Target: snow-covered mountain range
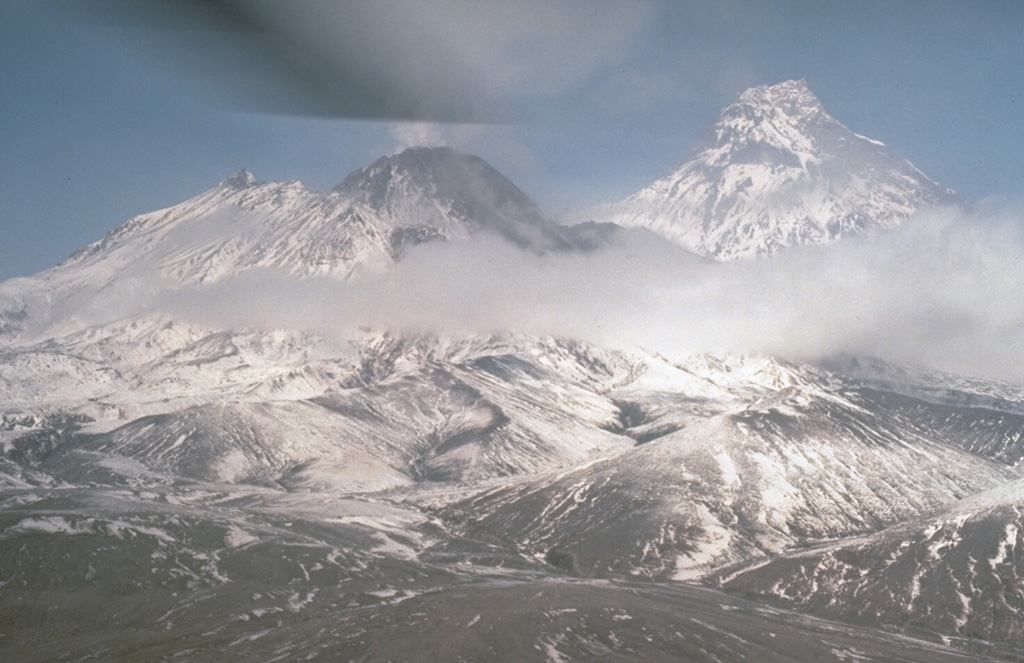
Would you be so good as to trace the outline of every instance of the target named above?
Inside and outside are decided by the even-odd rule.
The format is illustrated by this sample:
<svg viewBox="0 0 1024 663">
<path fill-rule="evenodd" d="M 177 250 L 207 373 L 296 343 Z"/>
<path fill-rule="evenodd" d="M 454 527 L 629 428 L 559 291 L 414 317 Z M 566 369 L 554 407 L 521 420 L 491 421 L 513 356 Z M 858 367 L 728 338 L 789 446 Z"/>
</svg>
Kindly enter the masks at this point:
<svg viewBox="0 0 1024 663">
<path fill-rule="evenodd" d="M 565 229 L 544 219 L 534 202 L 483 160 L 444 148 L 411 148 L 351 174 L 332 193 L 313 192 L 299 182 L 261 182 L 246 170 L 239 171 L 208 191 L 171 208 L 137 216 L 76 253 L 56 267 L 30 279 L 46 282 L 37 286 L 48 291 L 88 284 L 101 285 L 130 271 L 147 269 L 180 282 L 206 283 L 253 268 L 276 268 L 301 276 L 325 274 L 345 277 L 359 270 L 385 270 L 408 245 L 436 239 L 460 240 L 479 232 L 493 232 L 536 250 L 566 245 Z M 34 283 L 19 279 L 4 285 L 8 291 L 16 284 L 27 290 Z"/>
<path fill-rule="evenodd" d="M 770 254 L 788 246 L 829 243 L 851 235 L 893 229 L 923 207 L 962 204 L 956 193 L 941 187 L 879 141 L 855 134 L 830 115 L 801 79 L 749 89 L 723 111 L 707 129 L 689 157 L 673 171 L 625 199 L 590 211 L 591 218 L 624 226 L 646 228 L 697 253 L 722 261 Z"/>
<path fill-rule="evenodd" d="M 299 183 L 261 183 L 244 170 L 181 205 L 134 218 L 49 271 L 0 285 L 0 655 L 16 660 L 432 660 L 783 661 L 1023 661 L 1021 482 L 1024 468 L 1024 389 L 1012 385 L 907 369 L 859 356 L 813 362 L 738 353 L 675 355 L 660 348 L 511 333 L 420 333 L 365 328 L 342 336 L 293 328 L 248 327 L 183 315 L 182 301 L 250 272 L 267 269 L 303 285 L 322 277 L 358 285 L 359 278 L 400 268 L 414 245 L 424 251 L 490 234 L 512 243 L 525 259 L 540 260 L 552 251 L 592 250 L 615 232 L 607 226 L 562 227 L 549 222 L 527 196 L 481 159 L 442 148 L 415 148 L 355 171 L 330 193 L 312 192 Z M 828 115 L 802 82 L 750 90 L 723 115 L 680 177 L 691 184 L 662 187 L 677 202 L 705 194 L 716 222 L 692 235 L 690 201 L 619 221 L 645 227 L 721 260 L 898 224 L 917 207 L 956 199 L 875 142 L 852 135 Z M 98 299 L 133 299 L 163 281 L 174 285 L 178 306 L 116 307 L 101 321 L 82 312 Z M 275 306 L 255 290 L 248 306 Z"/>
</svg>

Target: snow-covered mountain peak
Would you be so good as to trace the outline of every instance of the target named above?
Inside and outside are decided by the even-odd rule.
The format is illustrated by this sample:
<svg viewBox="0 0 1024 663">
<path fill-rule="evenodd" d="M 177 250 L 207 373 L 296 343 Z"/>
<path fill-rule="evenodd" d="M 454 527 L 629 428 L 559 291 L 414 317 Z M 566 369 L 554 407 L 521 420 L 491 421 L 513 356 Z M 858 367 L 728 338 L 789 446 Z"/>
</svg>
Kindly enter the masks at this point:
<svg viewBox="0 0 1024 663">
<path fill-rule="evenodd" d="M 412 147 L 398 154 L 379 158 L 373 163 L 350 174 L 334 190 L 385 213 L 398 224 L 407 225 L 413 222 L 409 215 L 420 216 L 431 206 L 437 211 L 439 206 L 452 205 L 456 211 L 467 215 L 482 208 L 492 208 L 496 211 L 507 208 L 515 208 L 527 214 L 537 215 L 536 205 L 525 194 L 485 161 L 475 156 L 463 154 L 446 147 Z"/>
<path fill-rule="evenodd" d="M 249 171 L 243 168 L 239 170 L 221 182 L 218 186 L 224 188 L 242 189 L 257 185 L 262 183 Z"/>
<path fill-rule="evenodd" d="M 819 163 L 834 151 L 834 141 L 827 139 L 829 134 L 846 131 L 844 127 L 828 114 L 818 98 L 808 88 L 804 80 L 783 82 L 773 86 L 760 86 L 746 90 L 735 103 L 725 108 L 700 141 L 696 151 L 707 163 L 724 164 L 730 160 L 753 161 L 777 160 L 791 164 Z"/>
<path fill-rule="evenodd" d="M 382 157 L 369 166 L 351 173 L 334 190 L 352 200 L 373 209 L 394 228 L 418 229 L 435 233 L 446 239 L 463 239 L 480 230 L 495 232 L 521 246 L 543 249 L 563 247 L 566 243 L 557 227 L 545 219 L 536 204 L 523 192 L 483 159 L 444 147 L 413 147 L 395 155 Z"/>
<path fill-rule="evenodd" d="M 740 95 L 737 103 L 756 106 L 787 107 L 787 111 L 794 115 L 797 110 L 805 113 L 809 111 L 824 112 L 824 107 L 808 86 L 806 79 L 798 79 L 785 81 L 774 85 L 762 85 L 749 88 Z"/>
<path fill-rule="evenodd" d="M 749 89 L 725 109 L 705 131 L 689 158 L 672 172 L 624 200 L 593 211 L 598 220 L 649 229 L 697 253 L 724 260 L 765 255 L 792 245 L 829 243 L 849 235 L 895 228 L 920 208 L 961 203 L 957 194 L 940 186 L 881 142 L 856 134 L 832 117 L 802 79 Z"/>
</svg>

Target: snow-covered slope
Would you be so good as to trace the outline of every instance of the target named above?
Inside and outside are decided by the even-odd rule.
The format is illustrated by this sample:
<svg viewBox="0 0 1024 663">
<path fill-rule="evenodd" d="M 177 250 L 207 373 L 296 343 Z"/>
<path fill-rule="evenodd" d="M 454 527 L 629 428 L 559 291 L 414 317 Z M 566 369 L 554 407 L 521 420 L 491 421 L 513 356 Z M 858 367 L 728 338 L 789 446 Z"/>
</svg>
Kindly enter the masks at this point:
<svg viewBox="0 0 1024 663">
<path fill-rule="evenodd" d="M 243 170 L 208 191 L 171 208 L 137 216 L 76 253 L 59 265 L 31 277 L 9 280 L 0 286 L 0 341 L 11 342 L 31 329 L 31 336 L 50 338 L 78 331 L 97 321 L 89 316 L 94 311 L 111 320 L 145 311 L 148 306 L 160 307 L 159 294 L 173 288 L 190 288 L 241 274 L 253 268 L 276 269 L 299 277 L 319 274 L 344 277 L 360 270 L 379 271 L 393 263 L 389 228 L 370 210 L 336 194 L 325 195 L 308 190 L 300 183 L 260 183 Z"/>
<path fill-rule="evenodd" d="M 723 261 L 769 254 L 787 246 L 828 243 L 849 235 L 894 228 L 922 207 L 958 204 L 958 196 L 929 179 L 910 163 L 879 142 L 853 133 L 830 115 L 803 80 L 751 88 L 725 109 L 705 132 L 690 157 L 675 170 L 627 198 L 592 211 L 593 218 L 625 226 L 647 228 L 697 253 Z"/>
<path fill-rule="evenodd" d="M 834 617 L 865 623 L 883 623 L 921 628 L 952 635 L 1020 643 L 1024 638 L 1024 482 L 1017 481 L 966 499 L 939 513 L 916 519 L 870 537 L 836 543 L 787 555 L 744 572 L 730 574 L 725 585 L 729 590 Z"/>
<path fill-rule="evenodd" d="M 390 263 L 388 230 L 370 210 L 340 196 L 319 194 L 304 187 L 300 182 L 262 183 L 243 170 L 206 192 L 172 208 L 137 216 L 96 242 L 75 253 L 65 262 L 41 276 L 63 281 L 100 282 L 129 275 L 144 266 L 178 282 L 205 283 L 255 267 L 280 268 L 301 276 L 313 274 L 348 274 L 356 265 L 365 264 L 381 268 Z"/>
<path fill-rule="evenodd" d="M 183 396 L 162 403 L 167 412 L 143 416 L 106 432 L 80 419 L 8 415 L 0 428 L 4 464 L 0 464 L 0 550 L 6 551 L 0 605 L 18 639 L 0 643 L 0 651 L 27 644 L 44 651 L 67 623 L 85 628 L 99 640 L 77 640 L 75 652 L 103 646 L 109 630 L 72 606 L 124 606 L 139 599 L 163 609 L 147 616 L 166 632 L 196 643 L 210 636 L 193 632 L 195 612 L 223 622 L 231 640 L 262 636 L 278 619 L 307 620 L 308 608 L 393 634 L 372 647 L 404 652 L 418 632 L 402 604 L 429 611 L 473 608 L 464 621 L 487 625 L 498 619 L 502 597 L 519 595 L 510 579 L 554 599 L 568 576 L 624 576 L 664 582 L 629 590 L 645 597 L 628 612 L 654 621 L 695 611 L 693 630 L 717 623 L 693 649 L 694 660 L 712 660 L 725 650 L 720 629 L 742 634 L 749 657 L 780 651 L 775 643 L 755 639 L 765 628 L 790 630 L 794 642 L 817 648 L 819 639 L 799 634 L 813 622 L 793 615 L 753 608 L 740 620 L 731 612 L 742 604 L 718 593 L 670 585 L 827 538 L 874 533 L 885 527 L 1018 479 L 1019 474 L 919 428 L 876 390 L 815 367 L 754 356 L 697 356 L 677 361 L 636 349 L 606 349 L 560 339 L 516 337 L 404 338 L 373 334 L 359 341 L 318 396 L 271 399 L 245 385 L 262 371 L 250 363 L 266 357 L 302 364 L 291 343 L 310 343 L 285 335 L 259 353 L 257 339 L 223 334 L 191 344 L 197 362 L 170 363 L 166 370 L 228 375 L 249 364 L 250 378 L 192 394 L 207 403 L 182 408 Z M 622 642 L 602 641 L 608 660 L 644 660 L 647 631 L 623 617 L 606 625 Z M 620 606 L 624 596 L 592 582 L 564 595 L 567 600 Z M 554 651 L 597 652 L 597 630 L 581 643 L 544 630 Z M 310 633 L 311 642 L 361 651 L 368 641 Z M 508 614 L 506 647 L 538 628 Z M 128 412 L 137 393 L 112 391 L 102 399 L 116 412 Z M 56 609 L 62 624 L 14 613 L 27 601 L 39 611 Z M 138 632 L 142 626 L 112 608 L 99 613 Z M 879 649 L 878 660 L 909 660 L 906 648 Z M 785 661 L 844 660 L 817 650 Z M 470 594 L 437 594 L 455 582 L 469 582 Z M 689 645 L 665 635 L 666 653 Z M 862 648 L 876 636 L 850 631 Z M 287 640 L 288 651 L 308 651 L 299 641 Z M 604 625 L 597 612 L 586 623 Z M 570 605 L 555 599 L 552 611 Z"/>
<path fill-rule="evenodd" d="M 811 542 L 868 533 L 1018 477 L 1014 471 L 949 444 L 944 438 L 917 428 L 869 394 L 848 388 L 834 376 L 818 374 L 808 368 L 788 367 L 789 383 L 737 406 L 726 401 L 702 402 L 691 393 L 632 394 L 625 432 L 645 442 L 616 457 L 566 472 L 494 489 L 452 508 L 451 518 L 464 521 L 467 533 L 497 536 L 521 544 L 526 550 L 582 575 L 698 579 L 717 568 L 773 555 Z"/>
<path fill-rule="evenodd" d="M 1001 656 L 969 657 L 961 649 L 759 606 L 706 588 L 678 585 L 578 582 L 545 572 L 542 566 L 488 545 L 454 539 L 433 521 L 412 510 L 371 499 L 301 494 L 254 488 L 227 493 L 217 485 L 189 484 L 140 489 L 55 490 L 21 494 L 0 503 L 0 618 L 4 631 L 0 651 L 8 661 L 113 660 L 136 663 L 163 660 L 238 662 L 257 660 L 475 662 L 508 660 L 544 663 L 573 660 L 610 662 L 777 663 L 954 663 L 968 661 L 1022 661 L 1018 651 Z M 461 551 L 454 564 L 435 551 Z M 491 566 L 473 564 L 491 558 Z"/>
<path fill-rule="evenodd" d="M 8 391 L 6 411 L 30 419 L 59 411 L 98 420 L 74 439 L 64 439 L 43 422 L 9 439 L 24 457 L 42 460 L 47 472 L 74 483 L 76 468 L 92 463 L 95 456 L 124 458 L 165 476 L 236 483 L 254 482 L 349 491 L 380 490 L 421 481 L 470 481 L 565 468 L 632 447 L 634 440 L 616 431 L 618 404 L 600 392 L 603 383 L 628 379 L 634 364 L 620 353 L 588 349 L 571 342 L 543 339 L 478 337 L 448 344 L 435 339 L 408 339 L 371 335 L 338 348 L 336 355 L 302 354 L 316 339 L 294 335 L 241 334 L 215 333 L 137 365 L 122 361 L 114 367 L 79 357 L 74 374 L 62 363 L 51 369 L 48 364 L 65 355 L 26 352 L 21 367 L 34 367 L 34 379 L 53 383 L 53 393 L 31 391 L 33 379 L 21 380 L 21 391 Z M 107 383 L 89 384 L 89 370 L 111 376 Z"/>
</svg>

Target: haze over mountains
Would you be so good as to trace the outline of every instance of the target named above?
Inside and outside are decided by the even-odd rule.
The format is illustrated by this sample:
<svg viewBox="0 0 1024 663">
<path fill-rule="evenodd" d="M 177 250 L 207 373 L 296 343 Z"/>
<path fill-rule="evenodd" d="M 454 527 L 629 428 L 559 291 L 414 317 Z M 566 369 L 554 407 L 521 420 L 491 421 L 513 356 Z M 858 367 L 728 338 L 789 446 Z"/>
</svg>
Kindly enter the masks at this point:
<svg viewBox="0 0 1024 663">
<path fill-rule="evenodd" d="M 696 280 L 708 270 L 747 270 L 766 283 L 787 254 L 735 266 L 706 260 L 731 261 L 895 228 L 923 207 L 961 202 L 883 146 L 851 133 L 827 114 L 802 81 L 749 90 L 718 119 L 692 157 L 673 175 L 600 212 L 612 223 L 554 224 L 517 187 L 480 159 L 443 148 L 414 148 L 358 169 L 327 194 L 294 183 L 265 183 L 243 170 L 186 203 L 133 218 L 49 271 L 0 285 L 0 652 L 23 660 L 278 659 L 827 661 L 1021 661 L 1024 529 L 1020 526 L 1024 423 L 1024 387 L 904 367 L 865 357 L 793 358 L 736 347 L 684 354 L 648 329 L 685 330 L 719 323 Z M 540 314 L 520 303 L 525 293 L 545 303 L 559 333 L 505 323 Z M 612 298 L 617 333 L 595 343 L 594 327 L 613 318 L 588 315 Z M 433 314 L 430 325 L 412 326 L 405 308 Z M 629 276 L 638 266 L 674 283 Z M 839 246 L 810 250 L 829 262 Z M 747 308 L 734 319 L 759 329 Z M 694 288 L 697 296 L 681 301 L 676 288 Z"/>
</svg>

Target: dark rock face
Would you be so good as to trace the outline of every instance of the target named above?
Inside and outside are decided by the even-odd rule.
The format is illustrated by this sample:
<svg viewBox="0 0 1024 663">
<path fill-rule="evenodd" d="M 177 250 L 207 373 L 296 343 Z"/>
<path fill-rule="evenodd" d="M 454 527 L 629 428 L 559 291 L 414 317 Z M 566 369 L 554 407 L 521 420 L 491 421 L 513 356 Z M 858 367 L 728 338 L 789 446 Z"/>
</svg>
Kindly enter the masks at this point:
<svg viewBox="0 0 1024 663">
<path fill-rule="evenodd" d="M 492 232 L 522 247 L 541 251 L 570 248 L 572 244 L 563 229 L 545 219 L 535 203 L 508 179 L 479 157 L 462 154 L 448 148 L 417 147 L 390 157 L 382 157 L 369 166 L 351 173 L 334 190 L 375 210 L 397 226 L 431 227 L 446 238 L 459 238 L 479 231 Z"/>
</svg>

